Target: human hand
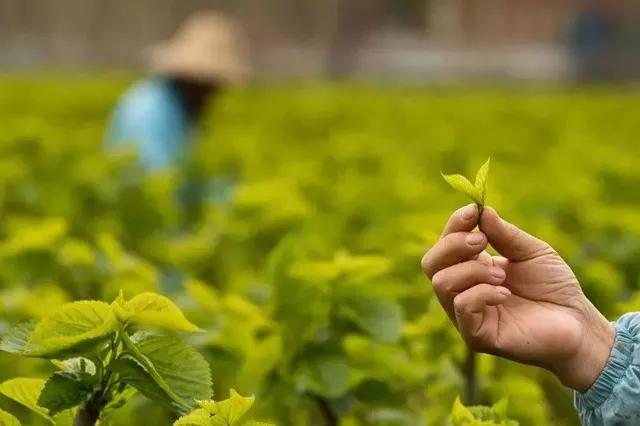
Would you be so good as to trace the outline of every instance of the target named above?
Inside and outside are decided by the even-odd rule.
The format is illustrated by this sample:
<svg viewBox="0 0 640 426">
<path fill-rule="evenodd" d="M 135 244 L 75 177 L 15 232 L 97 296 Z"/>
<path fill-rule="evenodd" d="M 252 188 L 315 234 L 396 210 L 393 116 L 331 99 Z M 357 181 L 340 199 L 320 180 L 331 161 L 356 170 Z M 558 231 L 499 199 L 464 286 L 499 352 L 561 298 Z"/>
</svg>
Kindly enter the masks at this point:
<svg viewBox="0 0 640 426">
<path fill-rule="evenodd" d="M 422 268 L 431 280 L 438 299 L 470 348 L 476 351 L 497 355 L 523 363 L 539 366 L 552 371 L 565 385 L 582 392 L 588 389 L 597 378 L 606 363 L 614 341 L 615 332 L 613 327 L 585 296 L 572 270 L 552 247 L 500 218 L 494 209 L 486 207 L 481 218 L 475 205 L 469 205 L 455 212 L 450 218 L 438 243 L 427 252 L 422 260 Z M 485 250 L 489 243 L 501 256 L 491 256 Z M 472 232 L 477 225 L 481 231 Z"/>
</svg>

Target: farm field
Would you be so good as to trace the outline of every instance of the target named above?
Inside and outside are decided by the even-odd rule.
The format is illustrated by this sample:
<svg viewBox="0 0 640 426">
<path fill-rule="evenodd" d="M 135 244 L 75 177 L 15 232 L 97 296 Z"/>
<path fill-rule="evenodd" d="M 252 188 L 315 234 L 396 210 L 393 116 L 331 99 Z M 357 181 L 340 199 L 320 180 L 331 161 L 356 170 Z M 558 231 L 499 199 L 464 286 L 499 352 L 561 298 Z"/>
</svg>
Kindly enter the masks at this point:
<svg viewBox="0 0 640 426">
<path fill-rule="evenodd" d="M 227 94 L 210 114 L 184 169 L 145 174 L 136 164 L 134 152 L 123 152 L 107 157 L 101 150 L 105 123 L 112 105 L 132 80 L 127 76 L 38 76 L 0 78 L 0 336 L 20 321 L 48 316 L 66 302 L 89 299 L 113 302 L 121 290 L 127 298 L 149 291 L 167 295 L 202 332 L 184 336 L 210 363 L 215 400 L 228 398 L 230 389 L 256 397 L 250 417 L 280 425 L 448 425 L 455 398 L 469 395 L 470 381 L 475 383 L 475 403 L 490 406 L 506 397 L 508 417 L 523 426 L 578 426 L 569 391 L 541 370 L 482 355 L 474 357 L 475 372 L 469 373 L 469 354 L 436 299 L 418 264 L 425 250 L 435 242 L 450 213 L 468 201 L 447 187 L 439 172 L 473 174 L 489 156 L 492 160 L 486 201 L 509 220 L 553 245 L 572 267 L 588 296 L 609 319 L 640 307 L 640 145 L 639 93 L 625 88 L 529 88 L 395 87 L 356 85 L 255 85 Z M 176 419 L 170 408 L 136 395 L 108 420 L 114 425 L 169 425 Z M 50 362 L 0 352 L 0 382 L 15 377 L 47 377 L 56 367 Z M 0 409 L 13 413 L 26 425 L 49 424 L 9 399 L 0 395 Z"/>
</svg>

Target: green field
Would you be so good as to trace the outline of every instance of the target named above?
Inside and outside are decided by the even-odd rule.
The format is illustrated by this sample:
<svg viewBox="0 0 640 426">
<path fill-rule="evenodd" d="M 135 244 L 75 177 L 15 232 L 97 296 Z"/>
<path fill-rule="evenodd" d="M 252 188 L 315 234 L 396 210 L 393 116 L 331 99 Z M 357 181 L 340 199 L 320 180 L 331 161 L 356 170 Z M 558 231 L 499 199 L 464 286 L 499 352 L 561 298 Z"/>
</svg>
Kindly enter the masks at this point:
<svg viewBox="0 0 640 426">
<path fill-rule="evenodd" d="M 101 150 L 103 131 L 110 107 L 130 81 L 126 78 L 8 77 L 0 81 L 0 332 L 22 319 L 45 316 L 67 301 L 81 299 L 113 300 L 121 288 L 128 297 L 147 290 L 168 294 L 203 331 L 188 338 L 211 363 L 216 399 L 226 398 L 230 388 L 256 396 L 253 417 L 283 425 L 445 425 L 456 396 L 464 394 L 466 349 L 440 307 L 419 267 L 420 256 L 434 242 L 449 214 L 467 201 L 447 187 L 439 172 L 474 172 L 489 156 L 493 157 L 487 201 L 509 220 L 552 244 L 574 269 L 590 299 L 611 319 L 640 305 L 640 180 L 637 108 L 640 92 L 621 89 L 410 88 L 339 85 L 253 86 L 226 95 L 209 116 L 186 167 L 149 176 L 136 167 L 134 152 L 106 157 Z M 544 371 L 481 355 L 477 361 L 478 403 L 489 405 L 507 397 L 509 416 L 524 425 L 578 425 L 569 393 Z M 168 407 L 153 405 L 136 396 L 112 420 L 115 425 L 165 425 L 173 419 Z M 54 369 L 50 363 L 0 353 L 0 381 L 17 376 L 43 377 Z M 0 408 L 12 412 L 26 424 L 42 424 L 17 405 L 0 396 Z"/>
</svg>

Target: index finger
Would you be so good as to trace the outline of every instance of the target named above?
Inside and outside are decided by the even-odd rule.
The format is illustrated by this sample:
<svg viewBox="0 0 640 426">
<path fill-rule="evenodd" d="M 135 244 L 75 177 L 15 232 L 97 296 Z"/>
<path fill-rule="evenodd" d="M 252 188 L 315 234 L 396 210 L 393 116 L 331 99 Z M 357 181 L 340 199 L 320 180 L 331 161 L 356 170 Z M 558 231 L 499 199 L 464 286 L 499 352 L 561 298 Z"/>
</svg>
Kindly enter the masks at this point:
<svg viewBox="0 0 640 426">
<path fill-rule="evenodd" d="M 455 211 L 450 217 L 441 235 L 441 239 L 449 234 L 457 232 L 470 232 L 478 225 L 479 219 L 479 211 L 475 204 L 470 204 Z"/>
</svg>

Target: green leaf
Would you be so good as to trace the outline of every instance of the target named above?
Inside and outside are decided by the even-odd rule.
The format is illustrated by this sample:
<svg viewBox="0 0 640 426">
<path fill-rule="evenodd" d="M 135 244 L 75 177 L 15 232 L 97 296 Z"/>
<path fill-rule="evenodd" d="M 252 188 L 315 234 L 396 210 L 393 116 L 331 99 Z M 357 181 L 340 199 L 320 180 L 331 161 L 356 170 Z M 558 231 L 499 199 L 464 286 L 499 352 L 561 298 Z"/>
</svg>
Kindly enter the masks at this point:
<svg viewBox="0 0 640 426">
<path fill-rule="evenodd" d="M 343 250 L 339 250 L 335 255 L 333 261 L 318 262 L 320 261 L 299 261 L 292 264 L 288 271 L 293 278 L 304 280 L 314 279 L 327 280 L 333 280 L 341 276 L 345 276 L 354 281 L 367 281 L 388 274 L 393 265 L 390 259 L 384 256 L 362 255 L 353 255 Z"/>
<path fill-rule="evenodd" d="M 135 359 L 123 357 L 115 361 L 111 364 L 112 371 L 118 375 L 120 381 L 130 386 L 154 402 L 165 405 L 170 405 L 177 409 L 181 413 L 186 411 L 184 404 L 178 404 L 162 389 L 140 363 L 138 363 Z"/>
<path fill-rule="evenodd" d="M 119 325 L 108 303 L 96 301 L 79 301 L 63 305 L 60 310 L 40 321 L 33 332 L 26 347 L 25 355 L 47 358 L 57 358 L 74 354 L 80 354 L 104 340 L 118 329 Z"/>
<path fill-rule="evenodd" d="M 465 177 L 459 174 L 451 175 L 442 174 L 443 178 L 456 190 L 465 194 L 473 200 L 478 206 L 481 212 L 485 204 L 488 174 L 490 165 L 490 157 L 479 169 L 476 175 L 475 184 L 473 184 Z"/>
<path fill-rule="evenodd" d="M 476 406 L 466 407 L 460 402 L 459 398 L 456 398 L 450 416 L 452 426 L 518 426 L 518 422 L 508 419 L 506 412 L 507 407 L 506 400 L 502 400 L 498 402 L 491 407 L 483 406 Z"/>
<path fill-rule="evenodd" d="M 66 372 L 55 372 L 47 381 L 39 396 L 37 403 L 40 406 L 48 409 L 51 415 L 76 406 L 90 399 L 96 389 L 97 383 L 96 377 L 85 373 L 77 374 Z"/>
<path fill-rule="evenodd" d="M 216 402 L 217 413 L 211 420 L 211 425 L 216 426 L 234 426 L 246 413 L 250 409 L 254 402 L 255 398 L 254 396 L 244 397 L 239 394 L 232 388 L 230 391 L 230 398 L 224 401 Z"/>
<path fill-rule="evenodd" d="M 197 404 L 203 409 L 207 411 L 210 415 L 215 415 L 218 411 L 217 405 L 215 401 L 211 400 L 197 400 Z"/>
<path fill-rule="evenodd" d="M 296 372 L 297 383 L 301 388 L 309 390 L 319 395 L 330 398 L 336 398 L 341 396 L 348 390 L 349 384 L 349 369 L 345 359 L 339 355 L 335 354 L 318 354 L 303 359 L 299 368 Z"/>
<path fill-rule="evenodd" d="M 193 332 L 201 330 L 187 319 L 179 307 L 166 297 L 155 293 L 147 292 L 138 295 L 127 301 L 121 296 L 116 299 L 112 304 L 112 309 L 119 320 L 124 322 L 126 321 L 143 326 L 153 326 L 178 331 L 186 331 Z"/>
<path fill-rule="evenodd" d="M 56 360 L 52 360 L 52 363 L 59 368 L 64 371 L 77 374 L 84 373 L 91 375 L 95 375 L 97 371 L 95 362 L 85 357 L 76 357 L 74 358 L 70 358 L 63 361 Z"/>
<path fill-rule="evenodd" d="M 0 246 L 0 257 L 18 255 L 27 252 L 49 249 L 61 239 L 67 232 L 68 226 L 64 219 L 54 218 L 46 218 L 48 219 L 25 220 L 18 226 Z"/>
<path fill-rule="evenodd" d="M 502 421 L 508 420 L 507 410 L 508 408 L 508 402 L 506 398 L 502 399 L 497 402 L 491 407 L 491 411 Z"/>
<path fill-rule="evenodd" d="M 481 166 L 476 175 L 475 182 L 475 187 L 479 192 L 481 196 L 481 205 L 485 204 L 486 195 L 487 181 L 490 164 L 491 158 L 489 157 L 485 163 Z"/>
<path fill-rule="evenodd" d="M 35 319 L 30 321 L 24 322 L 17 325 L 12 328 L 5 334 L 0 342 L 0 350 L 7 352 L 20 354 L 24 353 L 28 341 L 38 322 Z"/>
<path fill-rule="evenodd" d="M 450 417 L 451 419 L 452 426 L 471 426 L 475 420 L 474 416 L 468 408 L 463 405 L 458 396 L 453 405 Z"/>
<path fill-rule="evenodd" d="M 77 413 L 77 408 L 73 408 L 64 411 L 56 415 L 53 419 L 55 423 L 55 426 L 74 426 L 75 420 Z"/>
<path fill-rule="evenodd" d="M 202 408 L 197 408 L 190 413 L 180 418 L 172 424 L 175 426 L 211 426 L 211 420 L 210 413 L 206 410 Z"/>
<path fill-rule="evenodd" d="M 237 425 L 240 420 L 252 406 L 254 401 L 254 396 L 244 397 L 239 394 L 233 389 L 231 389 L 229 399 L 217 402 L 210 400 L 202 401 L 198 401 L 199 407 L 187 415 L 182 417 L 175 422 L 173 426 L 230 426 Z M 243 423 L 244 425 L 265 426 L 272 426 L 266 423 L 253 422 Z"/>
<path fill-rule="evenodd" d="M 0 384 L 0 393 L 24 406 L 53 423 L 55 422 L 53 420 L 48 414 L 46 409 L 37 404 L 38 398 L 45 384 L 45 381 L 41 379 L 23 378 L 15 378 L 6 381 Z"/>
<path fill-rule="evenodd" d="M 9 413 L 0 409 L 0 426 L 21 426 L 21 424 L 18 419 Z"/>
<path fill-rule="evenodd" d="M 460 192 L 466 195 L 472 199 L 476 204 L 481 205 L 483 204 L 482 194 L 467 178 L 459 174 L 449 175 L 441 174 L 445 180 L 451 187 Z"/>
<path fill-rule="evenodd" d="M 400 337 L 403 320 L 403 311 L 399 304 L 393 301 L 380 298 L 363 296 L 347 298 L 340 310 L 356 324 L 370 334 L 377 340 L 383 342 L 394 342 Z"/>
<path fill-rule="evenodd" d="M 212 390 L 212 381 L 208 362 L 196 351 L 177 336 L 153 331 L 141 331 L 130 337 L 123 333 L 123 339 L 126 349 L 135 360 L 136 364 L 127 363 L 127 365 L 118 367 L 126 369 L 127 377 L 122 379 L 151 399 L 157 400 L 162 395 L 170 398 L 181 412 L 185 412 L 196 406 L 195 400 L 206 400 L 211 398 Z M 149 376 L 152 380 L 153 385 L 148 381 Z"/>
</svg>

